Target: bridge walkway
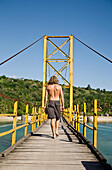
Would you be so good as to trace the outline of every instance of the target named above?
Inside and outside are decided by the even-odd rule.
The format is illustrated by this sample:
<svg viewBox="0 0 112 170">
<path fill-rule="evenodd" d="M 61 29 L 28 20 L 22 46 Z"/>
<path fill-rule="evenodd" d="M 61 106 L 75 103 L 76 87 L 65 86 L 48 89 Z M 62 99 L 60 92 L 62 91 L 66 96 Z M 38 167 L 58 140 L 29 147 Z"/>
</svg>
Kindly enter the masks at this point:
<svg viewBox="0 0 112 170">
<path fill-rule="evenodd" d="M 36 169 L 43 170 L 58 170 L 69 170 L 81 170 L 85 169 L 90 170 L 102 170 L 103 168 L 96 158 L 85 144 L 80 144 L 78 140 L 72 133 L 68 128 L 66 124 L 61 120 L 59 128 L 59 132 L 60 136 L 55 139 L 52 139 L 52 137 L 50 125 L 50 121 L 48 119 L 45 124 L 27 139 L 18 146 L 10 153 L 5 157 L 0 159 L 0 170 L 32 170 Z"/>
</svg>

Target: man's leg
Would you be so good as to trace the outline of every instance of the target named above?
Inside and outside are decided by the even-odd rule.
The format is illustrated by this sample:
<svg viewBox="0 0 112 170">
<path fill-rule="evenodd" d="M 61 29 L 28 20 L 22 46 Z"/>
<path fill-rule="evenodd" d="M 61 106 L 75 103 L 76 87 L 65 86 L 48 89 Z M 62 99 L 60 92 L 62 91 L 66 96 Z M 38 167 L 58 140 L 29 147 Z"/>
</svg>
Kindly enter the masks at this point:
<svg viewBox="0 0 112 170">
<path fill-rule="evenodd" d="M 61 120 L 57 120 L 56 123 L 56 135 L 59 136 L 58 132 L 59 122 Z"/>
<path fill-rule="evenodd" d="M 55 119 L 51 119 L 51 127 L 53 135 L 53 138 L 55 138 Z"/>
</svg>

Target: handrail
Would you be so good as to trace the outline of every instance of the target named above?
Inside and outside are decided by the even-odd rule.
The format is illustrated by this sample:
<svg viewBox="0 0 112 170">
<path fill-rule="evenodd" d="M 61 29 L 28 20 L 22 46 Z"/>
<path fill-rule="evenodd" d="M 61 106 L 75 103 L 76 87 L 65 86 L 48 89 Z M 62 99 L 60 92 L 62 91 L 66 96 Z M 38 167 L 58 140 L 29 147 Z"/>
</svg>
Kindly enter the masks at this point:
<svg viewBox="0 0 112 170">
<path fill-rule="evenodd" d="M 72 124 L 73 128 L 75 125 L 75 129 L 79 132 L 80 132 L 80 124 L 83 125 L 83 135 L 86 139 L 86 128 L 87 128 L 93 131 L 93 144 L 96 149 L 97 147 L 97 101 L 95 98 L 94 103 L 94 113 L 92 114 L 86 114 L 86 103 L 84 103 L 84 109 L 83 113 L 79 113 L 79 107 L 78 103 L 77 105 L 74 105 L 74 112 L 73 110 L 72 114 L 70 114 L 70 108 L 64 110 L 63 114 L 64 118 L 69 122 L 67 123 L 72 123 Z M 93 122 L 93 127 L 89 126 L 87 123 L 87 116 L 92 116 L 94 117 Z M 82 115 L 83 115 L 83 122 L 80 122 L 79 120 L 79 116 Z M 73 117 L 71 119 L 70 115 L 71 116 Z M 72 119 L 72 122 L 71 121 Z"/>
<path fill-rule="evenodd" d="M 41 125 L 47 118 L 47 114 L 46 116 L 44 109 L 41 107 L 39 107 L 38 112 L 37 114 L 37 106 L 32 103 L 21 101 L 23 100 L 12 98 L 1 93 L 0 92 L 0 96 L 9 100 L 15 101 L 14 102 L 14 110 L 13 114 L 0 114 L 0 116 L 8 116 L 13 117 L 13 128 L 7 131 L 0 133 L 0 137 L 2 137 L 11 133 L 12 133 L 12 144 L 13 146 L 16 142 L 16 132 L 17 130 L 23 128 L 24 126 L 25 130 L 24 135 L 25 137 L 28 133 L 27 134 L 28 126 L 31 125 L 32 125 L 32 130 L 33 132 L 36 128 L 37 127 Z M 25 119 L 25 123 L 19 126 L 17 126 L 17 116 L 18 102 L 22 102 L 25 103 L 26 107 Z M 29 113 L 28 108 L 29 110 L 29 105 L 33 106 L 32 107 L 32 113 L 29 115 L 32 116 L 32 121 L 28 122 L 28 117 Z"/>
<path fill-rule="evenodd" d="M 94 130 L 94 128 L 90 127 L 90 126 L 86 124 L 84 125 L 90 129 L 90 130 Z"/>
</svg>

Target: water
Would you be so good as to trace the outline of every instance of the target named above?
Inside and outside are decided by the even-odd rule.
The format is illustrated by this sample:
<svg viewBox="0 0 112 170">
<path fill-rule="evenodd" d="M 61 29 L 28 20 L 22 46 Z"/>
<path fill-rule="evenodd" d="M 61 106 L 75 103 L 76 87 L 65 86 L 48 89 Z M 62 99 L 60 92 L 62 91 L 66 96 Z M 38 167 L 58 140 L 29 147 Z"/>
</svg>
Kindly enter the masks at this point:
<svg viewBox="0 0 112 170">
<path fill-rule="evenodd" d="M 98 147 L 97 145 L 98 150 L 102 153 L 107 160 L 108 163 L 112 165 L 112 123 L 102 123 L 98 124 Z M 10 146 L 11 146 L 11 140 L 12 134 L 10 134 L 0 138 L 0 153 L 2 152 Z M 6 125 L 0 124 L 0 133 L 8 130 L 12 129 L 12 124 L 4 124 Z M 24 129 L 26 128 L 22 128 L 18 130 L 17 129 L 17 134 L 16 141 L 17 141 L 24 136 Z M 89 129 L 87 127 L 87 139 L 93 143 L 93 132 Z M 30 124 L 28 127 L 28 133 L 30 133 L 32 129 L 32 127 Z M 80 129 L 81 133 L 83 132 L 83 128 L 81 124 L 80 126 Z M 17 126 L 22 125 L 22 123 L 18 123 Z M 92 124 L 88 124 L 91 126 L 92 128 Z"/>
<path fill-rule="evenodd" d="M 12 138 L 12 133 L 9 134 L 2 137 L 0 137 L 0 153 L 4 151 L 6 149 L 11 146 Z M 12 129 L 13 125 L 11 124 L 4 124 L 3 126 L 3 123 L 0 123 L 0 133 L 3 132 L 7 131 L 11 129 Z M 16 132 L 16 142 L 24 136 L 24 132 L 25 128 L 20 128 L 22 129 L 18 129 Z M 28 132 L 29 134 L 32 130 L 32 125 L 29 125 L 28 128 Z M 19 126 L 23 124 L 24 123 L 17 123 L 17 126 Z"/>
<path fill-rule="evenodd" d="M 111 164 L 112 167 L 112 123 L 100 123 L 96 126 L 98 126 L 97 137 L 98 139 L 97 144 L 97 148 L 103 155 L 107 160 L 107 163 Z M 87 139 L 93 143 L 93 131 L 87 128 Z M 84 126 L 80 125 L 81 134 L 83 131 L 83 127 Z M 94 125 L 90 124 L 88 124 L 92 127 Z"/>
</svg>

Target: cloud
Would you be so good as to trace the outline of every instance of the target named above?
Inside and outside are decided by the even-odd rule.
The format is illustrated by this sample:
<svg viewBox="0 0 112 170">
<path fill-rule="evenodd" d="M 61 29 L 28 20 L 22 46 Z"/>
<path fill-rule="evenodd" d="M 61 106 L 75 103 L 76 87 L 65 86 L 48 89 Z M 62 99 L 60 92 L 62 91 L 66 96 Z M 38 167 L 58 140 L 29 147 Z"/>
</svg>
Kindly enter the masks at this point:
<svg viewBox="0 0 112 170">
<path fill-rule="evenodd" d="M 6 77 L 17 79 L 15 78 L 19 78 L 15 75 L 10 75 Z"/>
</svg>

